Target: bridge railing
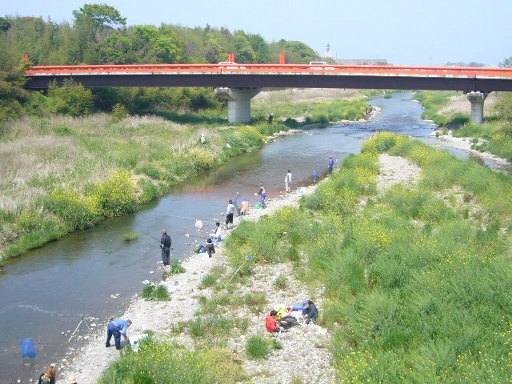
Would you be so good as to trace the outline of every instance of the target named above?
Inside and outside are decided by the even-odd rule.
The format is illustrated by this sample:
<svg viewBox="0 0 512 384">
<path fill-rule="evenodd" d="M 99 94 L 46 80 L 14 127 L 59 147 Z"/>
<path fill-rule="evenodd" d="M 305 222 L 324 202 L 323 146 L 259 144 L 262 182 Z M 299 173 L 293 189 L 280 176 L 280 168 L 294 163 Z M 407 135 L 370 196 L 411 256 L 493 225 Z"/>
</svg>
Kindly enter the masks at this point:
<svg viewBox="0 0 512 384">
<path fill-rule="evenodd" d="M 512 68 L 478 67 L 455 67 L 419 66 L 366 65 L 292 64 L 252 64 L 230 63 L 228 64 L 141 64 L 119 65 L 70 65 L 48 66 L 32 66 L 24 72 L 28 76 L 45 76 L 49 75 L 60 76 L 135 74 L 220 74 L 227 73 L 271 74 L 275 73 L 284 74 L 301 74 L 366 75 L 419 76 L 462 77 L 473 77 L 512 78 Z"/>
</svg>

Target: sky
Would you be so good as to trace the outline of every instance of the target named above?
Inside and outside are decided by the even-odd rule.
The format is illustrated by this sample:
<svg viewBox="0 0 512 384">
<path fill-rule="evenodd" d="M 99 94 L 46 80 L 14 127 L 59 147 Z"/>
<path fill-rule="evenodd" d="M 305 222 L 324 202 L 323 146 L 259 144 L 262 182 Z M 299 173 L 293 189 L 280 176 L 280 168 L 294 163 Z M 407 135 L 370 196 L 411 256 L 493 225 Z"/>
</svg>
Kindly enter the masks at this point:
<svg viewBox="0 0 512 384">
<path fill-rule="evenodd" d="M 443 65 L 449 62 L 476 62 L 495 67 L 506 58 L 512 56 L 512 20 L 512 0 L 303 0 L 99 0 L 25 0 L 21 1 L 0 0 L 0 16 L 37 16 L 57 22 L 73 22 L 72 12 L 79 9 L 86 3 L 102 3 L 115 7 L 126 20 L 128 25 L 149 25 L 174 24 L 186 27 L 206 26 L 227 28 L 231 31 L 242 29 L 247 33 L 259 34 L 269 43 L 283 39 L 302 41 L 322 56 L 326 56 L 326 45 L 330 45 L 333 59 L 381 59 L 397 65 Z"/>
</svg>

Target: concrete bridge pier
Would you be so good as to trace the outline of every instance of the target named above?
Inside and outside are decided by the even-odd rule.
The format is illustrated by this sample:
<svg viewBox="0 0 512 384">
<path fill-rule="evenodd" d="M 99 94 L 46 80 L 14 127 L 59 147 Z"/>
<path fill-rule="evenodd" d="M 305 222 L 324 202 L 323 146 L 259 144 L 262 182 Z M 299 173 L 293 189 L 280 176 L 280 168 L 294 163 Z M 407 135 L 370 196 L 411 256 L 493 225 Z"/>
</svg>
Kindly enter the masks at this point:
<svg viewBox="0 0 512 384">
<path fill-rule="evenodd" d="M 236 122 L 249 122 L 251 119 L 251 98 L 258 94 L 262 90 L 259 88 L 230 88 L 224 87 L 222 88 L 216 88 L 215 91 L 216 95 L 228 101 L 228 121 L 233 123 Z"/>
<path fill-rule="evenodd" d="M 467 93 L 467 97 L 471 104 L 471 118 L 474 123 L 478 124 L 482 124 L 484 119 L 484 102 L 486 97 L 488 93 L 485 93 L 472 91 Z"/>
</svg>

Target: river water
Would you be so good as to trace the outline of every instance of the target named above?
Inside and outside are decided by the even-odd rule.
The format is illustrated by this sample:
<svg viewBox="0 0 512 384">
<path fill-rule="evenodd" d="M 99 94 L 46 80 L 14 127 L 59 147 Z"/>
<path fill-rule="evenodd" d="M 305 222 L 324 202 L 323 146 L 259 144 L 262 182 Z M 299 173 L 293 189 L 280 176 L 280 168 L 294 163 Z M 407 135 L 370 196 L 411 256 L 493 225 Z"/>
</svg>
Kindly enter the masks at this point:
<svg viewBox="0 0 512 384">
<path fill-rule="evenodd" d="M 108 317 L 121 315 L 132 297 L 142 291 L 144 279 L 154 282 L 161 280 L 159 237 L 161 229 L 166 228 L 173 239 L 173 257 L 181 259 L 191 254 L 197 240 L 194 226 L 195 218 L 203 219 L 206 228 L 212 228 L 226 207 L 228 199 L 234 198 L 237 192 L 248 197 L 253 204 L 257 201 L 254 195 L 260 182 L 266 187 L 270 201 L 283 190 L 285 174 L 289 168 L 293 175 L 292 187 L 309 184 L 314 168 L 321 174 L 327 170 L 328 155 L 340 161 L 349 154 L 358 153 L 363 140 L 379 130 L 387 130 L 431 141 L 434 125 L 420 119 L 422 109 L 419 104 L 411 101 L 412 94 L 397 93 L 390 99 L 376 98 L 371 103 L 383 109 L 374 121 L 361 123 L 344 123 L 325 128 L 308 130 L 296 135 L 283 137 L 265 146 L 262 150 L 238 157 L 222 168 L 191 181 L 133 215 L 109 220 L 90 230 L 78 232 L 28 253 L 8 264 L 0 273 L 0 383 L 28 382 L 50 363 L 68 358 L 88 334 L 87 325 L 104 324 Z M 26 337 L 35 338 L 38 355 L 29 362 L 23 361 L 19 342 Z M 122 235 L 129 231 L 139 233 L 138 239 L 128 242 L 122 240 Z M 77 327 L 76 336 L 69 342 L 71 334 Z M 88 324 L 80 323 L 83 314 Z"/>
</svg>

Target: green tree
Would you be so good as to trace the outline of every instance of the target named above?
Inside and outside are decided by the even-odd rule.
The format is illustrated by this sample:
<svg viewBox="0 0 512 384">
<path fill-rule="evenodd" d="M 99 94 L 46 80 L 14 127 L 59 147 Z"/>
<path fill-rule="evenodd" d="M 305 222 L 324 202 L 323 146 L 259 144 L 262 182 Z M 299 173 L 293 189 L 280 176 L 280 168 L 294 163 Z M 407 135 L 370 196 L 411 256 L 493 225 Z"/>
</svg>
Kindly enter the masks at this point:
<svg viewBox="0 0 512 384">
<path fill-rule="evenodd" d="M 247 34 L 247 38 L 252 48 L 255 55 L 254 60 L 257 63 L 267 63 L 271 62 L 271 53 L 268 45 L 262 37 L 261 35 L 257 34 Z"/>
<path fill-rule="evenodd" d="M 290 63 L 306 64 L 313 60 L 318 59 L 318 55 L 314 51 L 314 50 L 302 42 L 298 41 L 287 41 L 283 39 L 276 43 L 272 43 L 270 47 L 273 52 L 274 56 L 278 56 L 280 52 L 281 53 L 286 53 L 287 61 Z"/>
<path fill-rule="evenodd" d="M 126 25 L 126 18 L 121 17 L 119 11 L 115 8 L 106 4 L 86 4 L 77 11 L 73 11 L 73 15 L 75 19 L 75 23 L 83 22 L 84 20 L 92 22 L 97 28 L 117 28 Z"/>
<path fill-rule="evenodd" d="M 93 96 L 91 90 L 84 87 L 80 84 L 75 83 L 73 80 L 65 80 L 61 88 L 54 83 L 50 85 L 48 92 L 48 97 L 50 98 L 51 110 L 55 113 L 70 115 L 75 117 L 90 114 L 92 110 L 93 102 Z"/>
<path fill-rule="evenodd" d="M 501 67 L 508 67 L 508 68 L 512 67 L 512 56 L 510 57 L 509 57 L 505 59 L 503 59 L 505 60 L 498 65 Z"/>
<path fill-rule="evenodd" d="M 227 60 L 228 51 L 226 42 L 222 39 L 220 35 L 211 32 L 206 35 L 206 40 L 207 50 L 205 54 L 205 57 L 208 63 L 216 63 Z"/>
<path fill-rule="evenodd" d="M 512 121 L 512 92 L 503 92 L 499 94 L 499 98 L 495 105 L 494 110 L 497 115 L 502 119 Z"/>
<path fill-rule="evenodd" d="M 10 20 L 8 18 L 4 17 L 0 17 L 0 32 L 5 32 L 9 30 L 11 26 Z"/>
<path fill-rule="evenodd" d="M 166 63 L 176 63 L 181 61 L 184 56 L 184 43 L 176 34 L 172 33 L 171 34 L 163 35 L 157 37 L 154 46 L 155 51 L 159 62 Z"/>
<path fill-rule="evenodd" d="M 103 4 L 86 4 L 77 11 L 73 11 L 74 21 L 75 19 L 74 38 L 73 45 L 76 46 L 74 62 L 78 63 L 85 62 L 89 64 L 99 64 L 102 60 L 103 45 L 116 27 L 120 27 L 125 25 L 126 19 L 120 16 L 119 12 L 113 7 Z"/>
<path fill-rule="evenodd" d="M 246 63 L 250 63 L 254 62 L 255 53 L 246 35 L 243 31 L 239 30 L 234 33 L 234 50 L 236 57 L 237 62 Z"/>
</svg>

